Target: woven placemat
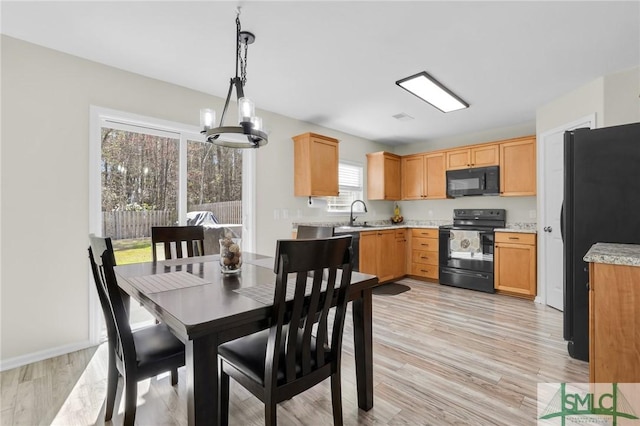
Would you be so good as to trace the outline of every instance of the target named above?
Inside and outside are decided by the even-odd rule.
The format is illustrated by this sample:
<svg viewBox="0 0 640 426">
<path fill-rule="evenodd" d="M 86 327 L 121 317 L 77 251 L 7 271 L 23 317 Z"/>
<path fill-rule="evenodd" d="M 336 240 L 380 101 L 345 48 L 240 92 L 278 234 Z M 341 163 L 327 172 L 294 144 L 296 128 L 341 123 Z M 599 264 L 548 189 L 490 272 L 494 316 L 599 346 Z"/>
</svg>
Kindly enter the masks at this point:
<svg viewBox="0 0 640 426">
<path fill-rule="evenodd" d="M 206 284 L 210 284 L 210 282 L 184 271 L 172 272 L 145 276 L 133 277 L 128 279 L 129 282 L 145 293 L 149 294 L 197 286 Z"/>
</svg>

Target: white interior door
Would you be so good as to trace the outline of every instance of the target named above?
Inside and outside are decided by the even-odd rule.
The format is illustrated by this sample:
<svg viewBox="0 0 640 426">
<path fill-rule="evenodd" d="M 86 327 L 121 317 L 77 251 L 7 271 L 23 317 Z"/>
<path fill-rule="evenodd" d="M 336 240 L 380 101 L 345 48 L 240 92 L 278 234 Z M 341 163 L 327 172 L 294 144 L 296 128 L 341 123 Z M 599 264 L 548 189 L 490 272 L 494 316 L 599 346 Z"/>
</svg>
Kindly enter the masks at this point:
<svg viewBox="0 0 640 426">
<path fill-rule="evenodd" d="M 564 131 L 584 127 L 595 128 L 595 114 L 592 115 L 544 133 L 540 137 L 541 145 L 541 190 L 541 218 L 540 225 L 541 232 L 538 239 L 540 266 L 540 272 L 539 276 L 542 280 L 542 285 L 544 289 L 544 299 L 546 304 L 558 310 L 563 310 L 564 297 L 563 282 L 564 277 L 563 262 L 563 242 L 561 232 L 561 211 L 563 199 L 564 165 Z"/>
</svg>

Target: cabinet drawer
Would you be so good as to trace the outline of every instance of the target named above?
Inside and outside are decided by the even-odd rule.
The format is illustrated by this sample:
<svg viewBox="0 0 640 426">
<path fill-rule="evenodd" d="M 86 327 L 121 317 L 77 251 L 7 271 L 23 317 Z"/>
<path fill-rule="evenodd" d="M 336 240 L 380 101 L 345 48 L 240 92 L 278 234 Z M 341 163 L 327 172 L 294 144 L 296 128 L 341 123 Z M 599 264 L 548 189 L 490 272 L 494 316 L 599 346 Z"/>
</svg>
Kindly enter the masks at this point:
<svg viewBox="0 0 640 426">
<path fill-rule="evenodd" d="M 434 279 L 438 279 L 438 266 L 432 265 L 428 265 L 417 263 L 412 263 L 411 268 L 411 275 L 414 275 Z"/>
<path fill-rule="evenodd" d="M 510 243 L 521 244 L 534 245 L 536 242 L 536 234 L 526 233 L 519 233 L 499 232 L 495 232 L 495 243 Z"/>
<path fill-rule="evenodd" d="M 433 265 L 438 266 L 438 252 L 430 251 L 412 250 L 412 262 L 420 264 Z"/>
<path fill-rule="evenodd" d="M 426 228 L 422 229 L 414 229 L 416 228 L 412 229 L 412 234 L 411 234 L 413 238 L 419 237 L 426 238 L 433 238 L 437 239 L 439 235 L 439 230 L 437 229 L 430 229 Z"/>
<path fill-rule="evenodd" d="M 438 252 L 438 239 L 428 238 L 413 237 L 411 241 L 412 241 L 412 250 L 431 251 Z"/>
<path fill-rule="evenodd" d="M 395 238 L 398 239 L 405 239 L 406 237 L 406 232 L 404 229 L 400 229 L 395 231 Z"/>
</svg>

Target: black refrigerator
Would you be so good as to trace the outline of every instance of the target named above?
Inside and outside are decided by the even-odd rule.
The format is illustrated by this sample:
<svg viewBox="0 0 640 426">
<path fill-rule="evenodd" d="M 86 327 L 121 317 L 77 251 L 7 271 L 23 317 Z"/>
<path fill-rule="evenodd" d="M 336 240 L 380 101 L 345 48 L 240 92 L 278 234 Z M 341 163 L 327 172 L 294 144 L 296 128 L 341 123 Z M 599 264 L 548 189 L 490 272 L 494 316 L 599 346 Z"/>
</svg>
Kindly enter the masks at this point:
<svg viewBox="0 0 640 426">
<path fill-rule="evenodd" d="M 582 259 L 592 245 L 599 242 L 640 244 L 640 123 L 597 129 L 579 129 L 564 133 L 564 198 L 562 216 L 562 233 L 564 244 L 564 337 L 568 342 L 568 352 L 571 357 L 586 361 L 589 357 L 589 323 L 588 264 Z"/>
</svg>

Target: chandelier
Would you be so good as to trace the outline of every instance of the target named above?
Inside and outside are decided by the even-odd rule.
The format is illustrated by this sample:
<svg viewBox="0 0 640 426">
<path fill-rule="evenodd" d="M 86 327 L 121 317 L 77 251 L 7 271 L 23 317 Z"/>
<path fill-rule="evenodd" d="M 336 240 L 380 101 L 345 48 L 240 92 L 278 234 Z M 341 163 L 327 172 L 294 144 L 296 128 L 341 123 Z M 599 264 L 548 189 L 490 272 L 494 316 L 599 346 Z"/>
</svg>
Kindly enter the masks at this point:
<svg viewBox="0 0 640 426">
<path fill-rule="evenodd" d="M 200 132 L 206 136 L 207 141 L 217 145 L 234 148 L 257 148 L 268 143 L 268 137 L 262 126 L 262 119 L 256 116 L 254 103 L 244 95 L 244 87 L 246 83 L 246 70 L 248 45 L 255 41 L 255 36 L 251 32 L 241 31 L 240 14 L 240 8 L 238 8 L 236 19 L 236 62 L 235 77 L 231 78 L 228 92 L 223 110 L 220 118 L 219 125 L 215 128 L 216 114 L 213 109 L 205 108 L 200 110 L 200 124 L 203 130 Z M 224 120 L 234 86 L 236 90 L 238 109 L 238 126 L 224 126 Z"/>
</svg>

